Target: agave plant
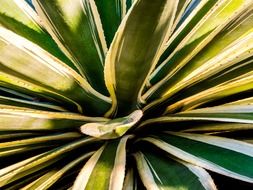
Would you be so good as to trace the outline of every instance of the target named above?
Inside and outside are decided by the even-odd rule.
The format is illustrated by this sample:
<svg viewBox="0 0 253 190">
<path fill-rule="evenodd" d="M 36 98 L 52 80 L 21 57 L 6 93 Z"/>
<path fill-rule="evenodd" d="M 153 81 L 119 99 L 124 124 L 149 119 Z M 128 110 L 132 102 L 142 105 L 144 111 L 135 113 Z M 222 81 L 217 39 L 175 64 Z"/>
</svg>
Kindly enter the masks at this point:
<svg viewBox="0 0 253 190">
<path fill-rule="evenodd" d="M 198 189 L 215 190 L 216 186 L 210 174 L 217 173 L 249 184 L 253 182 L 253 147 L 252 143 L 253 115 L 253 0 L 95 0 L 0 0 L 0 169 L 0 189 L 17 190 L 70 189 L 74 190 L 89 189 L 93 190 L 108 189 L 114 190 L 121 189 L 127 190 L 144 188 L 152 190 L 161 189 Z"/>
</svg>

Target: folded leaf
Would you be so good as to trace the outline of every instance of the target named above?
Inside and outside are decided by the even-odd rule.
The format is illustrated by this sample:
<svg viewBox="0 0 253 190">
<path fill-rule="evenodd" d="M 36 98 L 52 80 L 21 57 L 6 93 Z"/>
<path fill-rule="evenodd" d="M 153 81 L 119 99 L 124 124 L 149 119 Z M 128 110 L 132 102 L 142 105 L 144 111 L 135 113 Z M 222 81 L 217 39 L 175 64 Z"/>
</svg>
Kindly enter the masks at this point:
<svg viewBox="0 0 253 190">
<path fill-rule="evenodd" d="M 111 120 L 103 123 L 88 123 L 81 126 L 81 131 L 82 133 L 96 138 L 107 139 L 112 139 L 117 138 L 122 136 L 138 122 L 139 122 L 143 115 L 142 111 L 140 110 L 136 110 L 131 114 L 125 117 L 114 119 Z"/>
</svg>

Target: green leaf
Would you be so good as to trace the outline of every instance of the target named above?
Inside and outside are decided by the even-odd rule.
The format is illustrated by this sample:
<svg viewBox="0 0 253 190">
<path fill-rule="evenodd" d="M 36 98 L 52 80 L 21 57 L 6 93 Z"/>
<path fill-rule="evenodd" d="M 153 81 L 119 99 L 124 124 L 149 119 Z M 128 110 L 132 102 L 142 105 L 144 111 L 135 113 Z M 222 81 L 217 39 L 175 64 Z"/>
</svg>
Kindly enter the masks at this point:
<svg viewBox="0 0 253 190">
<path fill-rule="evenodd" d="M 56 169 L 51 170 L 33 182 L 27 185 L 20 190 L 46 190 L 59 180 L 62 176 L 72 168 L 79 164 L 81 162 L 82 162 L 91 156 L 94 152 L 90 152 L 92 153 L 87 153 L 72 161 L 60 169 L 54 168 Z"/>
<path fill-rule="evenodd" d="M 92 0 L 90 1 L 95 1 L 103 27 L 107 44 L 108 47 L 110 47 L 110 45 L 119 26 L 123 17 L 124 17 L 126 13 L 127 5 L 126 0 L 105 0 L 107 1 L 101 0 Z"/>
<path fill-rule="evenodd" d="M 123 20 L 116 34 L 106 58 L 105 69 L 105 75 L 106 85 L 111 95 L 113 101 L 113 105 L 108 115 L 113 114 L 117 111 L 117 105 L 119 114 L 127 114 L 131 111 L 136 110 L 136 104 L 138 101 L 139 94 L 142 90 L 145 84 L 145 81 L 148 75 L 154 67 L 157 61 L 160 48 L 161 48 L 168 33 L 172 25 L 175 9 L 178 1 L 158 0 L 154 1 L 140 0 L 136 0 L 131 9 Z"/>
<path fill-rule="evenodd" d="M 225 68 L 231 67 L 237 64 L 241 60 L 251 56 L 252 54 L 252 46 L 248 46 L 251 42 L 249 40 L 252 36 L 253 28 L 252 30 L 253 19 L 252 8 L 250 5 L 238 18 L 231 23 L 221 32 L 197 55 L 183 68 L 173 77 L 173 81 L 172 85 L 167 86 L 165 92 L 167 97 L 172 95 L 184 88 L 197 82 L 205 79 L 221 71 Z M 229 54 L 229 60 L 227 57 Z"/>
<path fill-rule="evenodd" d="M 2 131 L 1 130 L 0 135 L 1 142 L 6 141 L 8 141 L 18 139 L 27 138 L 31 137 L 38 136 L 38 134 L 30 132 L 22 132 L 14 131 L 16 132 L 10 131 Z"/>
<path fill-rule="evenodd" d="M 218 85 L 199 92 L 199 93 L 194 94 L 172 104 L 167 107 L 165 113 L 170 113 L 174 111 L 179 109 L 184 110 L 191 110 L 204 104 L 207 103 L 227 97 L 234 95 L 251 90 L 253 87 L 252 83 L 253 79 L 253 72 L 251 69 L 248 73 L 232 78 L 232 79 Z"/>
<path fill-rule="evenodd" d="M 205 79 L 212 74 L 216 74 L 217 72 L 237 63 L 242 60 L 252 55 L 252 46 L 247 46 L 252 42 L 247 42 L 251 37 L 250 32 L 252 31 L 251 27 L 252 23 L 251 12 L 252 2 L 243 0 L 241 1 L 223 1 L 215 8 L 213 12 L 208 13 L 194 29 L 187 36 L 169 57 L 164 61 L 164 65 L 160 65 L 153 74 L 154 77 L 157 76 L 160 82 L 156 84 L 146 92 L 143 98 L 153 100 L 156 98 L 162 98 L 158 101 L 164 101 L 179 91 L 193 84 L 197 81 Z"/>
<path fill-rule="evenodd" d="M 65 113 L 59 112 L 53 112 L 36 110 L 19 107 L 0 105 L 0 131 L 14 131 L 45 130 L 56 130 L 73 129 L 79 127 L 87 122 L 98 122 L 100 121 L 103 122 L 108 120 L 104 118 L 88 117 L 78 114 L 66 112 Z"/>
<path fill-rule="evenodd" d="M 196 134 L 178 133 L 168 133 L 164 134 L 160 134 L 158 139 L 149 137 L 142 139 L 157 146 L 161 149 L 176 157 L 185 161 L 218 173 L 244 181 L 252 183 L 253 181 L 253 145 L 239 141 L 225 138 L 205 135 Z"/>
<path fill-rule="evenodd" d="M 131 136 L 126 136 L 119 140 L 110 141 L 103 146 L 89 159 L 80 172 L 73 186 L 73 190 L 84 190 L 82 189 L 89 190 L 98 189 L 102 190 L 105 189 L 113 190 L 122 189 L 125 175 L 126 153 L 126 145 L 127 139 Z"/>
<path fill-rule="evenodd" d="M 169 56 L 159 67 L 155 73 L 160 73 L 154 76 L 160 77 L 157 82 L 161 80 L 168 81 L 174 74 L 176 72 L 186 64 L 200 51 L 225 27 L 234 19 L 238 17 L 239 14 L 248 9 L 248 7 L 252 5 L 252 1 L 242 0 L 226 0 L 222 1 L 210 1 L 213 2 L 217 2 L 213 5 L 213 9 L 209 8 L 207 14 L 203 18 L 199 17 L 198 19 L 201 19 L 197 25 L 189 32 L 179 44 Z"/>
<path fill-rule="evenodd" d="M 30 174 L 34 173 L 55 163 L 66 156 L 69 152 L 70 151 L 77 148 L 93 142 L 97 140 L 90 138 L 82 138 L 82 139 L 72 142 L 60 147 L 56 148 L 52 150 L 33 157 L 27 159 L 9 166 L 2 169 L 0 169 L 0 187 L 2 187 L 14 181 L 22 178 Z"/>
<path fill-rule="evenodd" d="M 188 118 L 193 120 L 197 119 L 198 120 L 209 120 L 228 122 L 250 123 L 252 124 L 253 122 L 253 115 L 252 117 L 253 109 L 253 105 L 250 105 L 246 104 L 244 105 L 224 105 L 207 108 L 197 109 L 189 111 L 182 112 L 177 114 L 174 114 L 175 118 L 179 118 L 180 119 L 181 117 L 186 119 Z"/>
<path fill-rule="evenodd" d="M 82 0 L 84 1 L 76 0 L 34 0 L 35 7 L 45 27 L 55 40 L 64 53 L 70 58 L 83 76 L 86 77 L 90 84 L 98 91 L 103 93 L 107 92 L 104 82 L 103 66 L 105 54 L 107 50 L 106 44 L 100 19 L 96 9 L 97 9 L 95 3 L 91 0 Z"/>
<path fill-rule="evenodd" d="M 111 120 L 103 123 L 88 123 L 81 126 L 81 131 L 82 133 L 96 138 L 107 139 L 111 139 L 118 138 L 122 136 L 138 122 L 139 122 L 143 115 L 142 111 L 141 110 L 137 110 L 125 117 L 114 119 Z"/>
<path fill-rule="evenodd" d="M 67 111 L 67 110 L 59 106 L 53 104 L 47 103 L 37 102 L 30 100 L 24 100 L 16 98 L 13 98 L 5 96 L 0 96 L 0 104 L 5 105 L 16 106 L 28 108 L 35 109 L 43 110 L 48 111 Z"/>
<path fill-rule="evenodd" d="M 30 147 L 31 149 L 35 146 L 51 146 L 55 144 L 53 143 L 60 143 L 61 141 L 63 142 L 69 140 L 77 139 L 78 138 L 82 136 L 78 133 L 70 132 L 68 133 L 66 133 L 43 136 L 35 137 L 26 139 L 11 141 L 0 143 L 0 157 L 7 156 L 14 154 L 18 152 L 22 152 L 22 148 L 24 148 L 24 150 L 28 150 Z"/>
<path fill-rule="evenodd" d="M 0 15 L 0 25 L 29 40 L 34 43 L 38 45 L 67 64 L 73 68 L 76 68 L 71 61 L 65 56 L 51 37 L 44 29 L 41 25 L 40 19 L 35 11 L 23 0 L 1 0 Z"/>
<path fill-rule="evenodd" d="M 177 10 L 175 16 L 175 20 L 173 24 L 173 26 L 171 32 L 173 32 L 177 27 L 179 23 L 180 22 L 183 15 L 186 9 L 192 0 L 180 0 L 178 3 Z M 169 38 L 168 39 L 169 41 Z"/>
<path fill-rule="evenodd" d="M 253 128 L 253 124 L 237 123 L 221 123 L 213 122 L 215 123 L 197 124 L 195 125 L 193 124 L 190 126 L 184 129 L 183 129 L 179 131 L 186 132 L 200 133 L 215 134 L 224 133 L 238 131 L 243 131 L 252 130 Z"/>
<path fill-rule="evenodd" d="M 191 121 L 206 121 L 227 122 L 231 124 L 225 125 L 224 128 L 221 125 L 220 127 L 221 128 L 216 130 L 222 130 L 229 129 L 231 126 L 231 129 L 249 129 L 253 127 L 253 114 L 252 116 L 253 110 L 253 105 L 248 103 L 242 104 L 242 103 L 239 105 L 229 104 L 218 106 L 211 107 L 207 108 L 196 109 L 194 110 L 181 112 L 173 114 L 168 114 L 162 117 L 158 117 L 153 119 L 149 119 L 145 121 L 141 124 L 140 128 L 149 125 L 154 125 L 160 123 L 160 124 L 167 123 L 182 122 Z M 252 125 L 239 126 L 241 125 L 234 125 L 230 123 L 250 124 Z M 216 127 L 211 127 L 214 129 L 219 127 L 219 124 L 215 123 Z M 208 129 L 208 125 L 204 128 Z M 200 126 L 199 129 L 200 129 L 204 126 Z"/>
<path fill-rule="evenodd" d="M 164 73 L 162 73 L 161 68 L 164 65 L 167 58 L 172 55 L 173 51 L 175 50 L 188 34 L 190 34 L 194 27 L 198 25 L 202 19 L 203 17 L 204 19 L 206 14 L 207 15 L 209 11 L 217 2 L 218 1 L 202 0 L 201 0 L 199 4 L 197 6 L 185 20 L 176 31 L 174 31 L 172 35 L 166 43 L 162 53 L 163 53 L 157 65 L 157 67 L 155 71 L 150 75 L 149 80 L 150 84 L 154 84 L 156 83 L 164 77 Z M 159 76 L 158 73 L 158 69 L 159 71 Z M 170 65 L 165 65 L 168 66 Z"/>
<path fill-rule="evenodd" d="M 216 190 L 214 183 L 210 175 L 203 169 L 197 166 L 190 164 L 184 162 L 179 160 L 175 161 L 168 157 L 158 156 L 154 154 L 146 152 L 143 153 L 139 152 L 135 154 L 137 166 L 141 179 L 147 190 L 157 190 L 161 189 L 166 190 L 177 189 L 200 190 Z"/>
<path fill-rule="evenodd" d="M 90 113 L 102 112 L 105 113 L 108 109 L 110 105 L 110 100 L 97 92 L 77 73 L 69 67 L 36 45 L 8 30 L 0 27 L 0 50 L 1 54 L 0 61 L 0 80 L 1 86 L 15 90 L 37 95 L 38 96 L 43 96 L 61 103 L 72 109 L 78 109 L 81 113 L 84 109 L 88 109 Z"/>
<path fill-rule="evenodd" d="M 1 159 L 2 157 L 11 155 L 24 152 L 29 150 L 31 149 L 32 150 L 37 148 L 50 146 L 59 144 L 59 143 L 70 140 L 76 139 L 81 137 L 82 136 L 78 133 L 70 132 L 68 133 L 66 133 L 51 135 L 36 137 L 25 139 L 13 141 L 6 142 L 0 143 L 0 155 Z"/>
</svg>

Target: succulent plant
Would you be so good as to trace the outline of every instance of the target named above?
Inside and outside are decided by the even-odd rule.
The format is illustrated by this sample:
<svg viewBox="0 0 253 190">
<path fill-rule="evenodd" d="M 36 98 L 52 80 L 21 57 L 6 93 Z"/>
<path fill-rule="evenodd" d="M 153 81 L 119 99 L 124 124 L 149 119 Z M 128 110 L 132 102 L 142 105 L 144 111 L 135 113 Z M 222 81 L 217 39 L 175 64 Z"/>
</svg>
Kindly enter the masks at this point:
<svg viewBox="0 0 253 190">
<path fill-rule="evenodd" d="M 179 190 L 185 189 L 198 190 L 202 189 L 213 190 L 217 188 L 210 174 L 214 172 L 248 184 L 253 183 L 253 95 L 253 0 L 84 0 L 0 0 L 0 11 L 0 189 L 17 190 L 71 189 L 76 190 L 86 189 L 97 190 L 103 189 L 118 190 L 145 189 L 154 190 L 158 189 Z"/>
</svg>

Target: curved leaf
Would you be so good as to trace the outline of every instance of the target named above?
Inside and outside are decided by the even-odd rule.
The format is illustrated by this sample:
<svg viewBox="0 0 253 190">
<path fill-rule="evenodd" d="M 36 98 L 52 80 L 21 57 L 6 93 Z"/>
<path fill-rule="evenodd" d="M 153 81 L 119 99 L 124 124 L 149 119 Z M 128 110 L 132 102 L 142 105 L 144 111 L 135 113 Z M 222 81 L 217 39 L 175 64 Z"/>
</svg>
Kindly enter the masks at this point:
<svg viewBox="0 0 253 190">
<path fill-rule="evenodd" d="M 98 91 L 106 93 L 106 90 L 104 82 L 103 65 L 105 54 L 107 50 L 102 28 L 99 17 L 96 11 L 95 3 L 90 0 L 33 0 L 36 10 L 41 18 L 45 27 L 55 40 L 64 53 L 70 58 L 83 76 L 86 77 L 90 84 Z"/>
<path fill-rule="evenodd" d="M 125 174 L 126 154 L 126 145 L 127 139 L 131 136 L 126 136 L 120 140 L 116 140 L 109 142 L 100 148 L 88 161 L 82 169 L 77 178 L 73 186 L 73 190 L 81 190 L 85 189 L 86 190 L 101 189 L 101 190 L 105 189 L 113 190 L 122 189 Z"/>
<path fill-rule="evenodd" d="M 123 20 L 116 34 L 106 58 L 105 69 L 105 75 L 106 85 L 110 93 L 113 100 L 113 106 L 108 114 L 109 115 L 117 112 L 117 106 L 120 115 L 127 114 L 131 111 L 136 109 L 136 105 L 138 101 L 139 93 L 141 92 L 146 80 L 147 76 L 153 68 L 157 59 L 159 51 L 164 42 L 165 39 L 172 26 L 176 7 L 178 1 L 156 0 L 157 1 L 136 0 L 131 9 Z"/>
</svg>

